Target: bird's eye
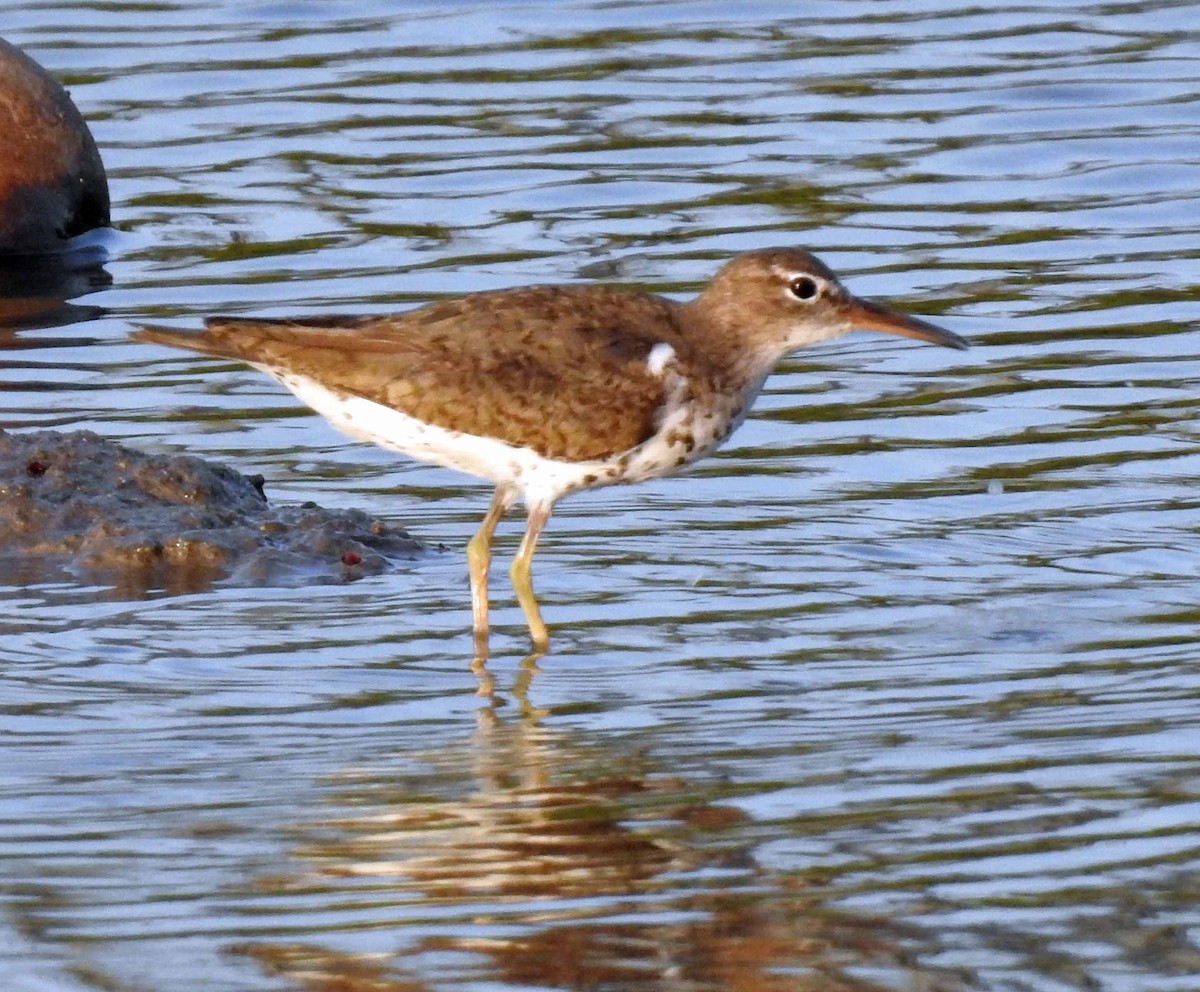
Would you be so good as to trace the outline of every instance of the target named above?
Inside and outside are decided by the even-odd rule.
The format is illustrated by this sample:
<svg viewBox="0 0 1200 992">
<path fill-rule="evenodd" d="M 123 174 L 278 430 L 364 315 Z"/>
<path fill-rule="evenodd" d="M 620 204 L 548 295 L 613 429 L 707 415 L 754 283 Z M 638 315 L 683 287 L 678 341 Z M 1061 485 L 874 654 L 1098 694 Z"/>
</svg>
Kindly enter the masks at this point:
<svg viewBox="0 0 1200 992">
<path fill-rule="evenodd" d="M 819 285 L 813 278 L 805 276 L 795 278 L 791 281 L 788 288 L 791 295 L 801 301 L 809 302 L 817 297 L 819 290 Z"/>
</svg>

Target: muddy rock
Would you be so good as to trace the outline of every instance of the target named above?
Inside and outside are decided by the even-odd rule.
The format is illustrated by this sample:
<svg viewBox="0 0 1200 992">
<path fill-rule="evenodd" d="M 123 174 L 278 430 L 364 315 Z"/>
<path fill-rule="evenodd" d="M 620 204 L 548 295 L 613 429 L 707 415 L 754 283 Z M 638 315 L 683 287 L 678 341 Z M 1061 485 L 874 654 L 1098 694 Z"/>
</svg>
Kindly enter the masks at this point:
<svg viewBox="0 0 1200 992">
<path fill-rule="evenodd" d="M 68 577 L 114 585 L 120 591 L 137 596 L 150 590 L 195 591 L 215 581 L 249 585 L 344 581 L 389 570 L 399 560 L 414 557 L 422 547 L 409 536 L 357 510 L 329 511 L 312 504 L 274 507 L 264 496 L 261 478 L 246 477 L 229 468 L 191 456 L 143 454 L 88 432 L 61 433 L 52 431 L 10 433 L 0 430 L 0 581 L 30 583 Z"/>
<path fill-rule="evenodd" d="M 89 129 L 64 88 L 49 73 L 19 49 L 0 39 L 0 250 L 0 254 L 19 254 L 55 251 L 66 239 L 109 223 L 109 194 L 104 167 Z"/>
</svg>

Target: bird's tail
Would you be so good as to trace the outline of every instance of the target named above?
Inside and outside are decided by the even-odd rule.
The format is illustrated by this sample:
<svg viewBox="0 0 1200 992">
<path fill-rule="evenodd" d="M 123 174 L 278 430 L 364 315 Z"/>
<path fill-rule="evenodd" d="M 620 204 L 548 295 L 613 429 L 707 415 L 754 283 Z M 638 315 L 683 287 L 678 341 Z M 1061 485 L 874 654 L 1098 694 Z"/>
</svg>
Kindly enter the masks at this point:
<svg viewBox="0 0 1200 992">
<path fill-rule="evenodd" d="M 226 343 L 214 338 L 208 331 L 192 331 L 158 325 L 141 325 L 128 335 L 134 340 L 176 347 L 211 356 L 231 359 L 239 357 Z"/>
</svg>

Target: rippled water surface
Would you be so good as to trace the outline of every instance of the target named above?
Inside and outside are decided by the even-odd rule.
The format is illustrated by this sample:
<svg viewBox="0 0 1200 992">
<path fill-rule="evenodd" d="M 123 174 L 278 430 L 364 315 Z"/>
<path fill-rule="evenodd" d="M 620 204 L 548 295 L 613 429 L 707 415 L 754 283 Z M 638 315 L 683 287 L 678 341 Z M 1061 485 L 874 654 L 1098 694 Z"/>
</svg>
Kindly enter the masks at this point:
<svg viewBox="0 0 1200 992">
<path fill-rule="evenodd" d="M 780 3 L 0 3 L 0 32 L 66 80 L 109 165 L 115 213 L 104 277 L 79 275 L 50 326 L 3 330 L 2 427 L 89 429 L 147 451 L 191 451 L 264 476 L 272 499 L 359 508 L 409 527 L 431 550 L 390 574 L 339 587 L 228 589 L 133 600 L 74 583 L 3 588 L 0 788 L 0 962 L 14 990 L 764 989 L 1196 990 L 1200 985 L 1200 780 L 1198 351 L 1200 6 L 1124 4 Z M 255 371 L 126 340 L 143 319 L 195 325 L 203 315 L 387 311 L 470 290 L 544 281 L 620 280 L 687 295 L 736 251 L 776 244 L 811 246 L 860 290 L 936 318 L 977 345 L 965 354 L 861 333 L 795 356 L 771 380 L 751 419 L 720 454 L 681 477 L 580 495 L 561 504 L 534 565 L 554 649 L 534 668 L 522 662 L 528 635 L 497 568 L 492 663 L 499 701 L 474 695 L 464 548 L 487 503 L 487 486 L 344 439 Z M 508 523 L 499 555 L 511 556 L 520 526 Z"/>
</svg>

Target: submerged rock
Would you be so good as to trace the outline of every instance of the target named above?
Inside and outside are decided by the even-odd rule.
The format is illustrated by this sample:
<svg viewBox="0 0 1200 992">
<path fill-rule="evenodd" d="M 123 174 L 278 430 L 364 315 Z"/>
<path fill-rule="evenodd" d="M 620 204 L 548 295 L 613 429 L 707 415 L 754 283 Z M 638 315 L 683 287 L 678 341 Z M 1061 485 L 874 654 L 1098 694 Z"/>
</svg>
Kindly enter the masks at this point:
<svg viewBox="0 0 1200 992">
<path fill-rule="evenodd" d="M 422 545 L 359 510 L 330 511 L 311 504 L 277 507 L 265 500 L 261 480 L 193 456 L 144 454 L 88 432 L 39 431 L 15 434 L 0 430 L 0 581 L 32 583 L 66 576 L 114 584 L 122 593 L 138 595 L 150 590 L 195 591 L 215 581 L 247 585 L 345 581 L 387 570 L 396 558 L 413 558 Z"/>
<path fill-rule="evenodd" d="M 105 171 L 97 147 L 84 120 L 67 93 L 54 77 L 19 49 L 0 39 L 0 246 L 0 254 L 56 251 L 70 238 L 94 228 L 108 226 L 110 218 L 110 200 Z"/>
</svg>

